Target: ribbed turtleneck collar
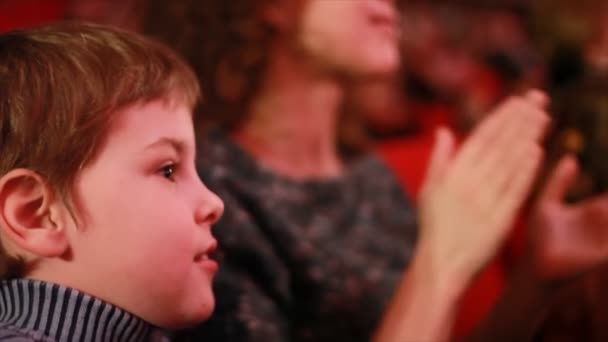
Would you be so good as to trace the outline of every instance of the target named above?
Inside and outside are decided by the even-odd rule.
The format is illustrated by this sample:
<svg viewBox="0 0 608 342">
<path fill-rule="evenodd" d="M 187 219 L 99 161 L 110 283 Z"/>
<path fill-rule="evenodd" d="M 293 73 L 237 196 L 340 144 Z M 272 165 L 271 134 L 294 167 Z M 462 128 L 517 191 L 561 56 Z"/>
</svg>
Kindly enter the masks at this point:
<svg viewBox="0 0 608 342">
<path fill-rule="evenodd" d="M 159 329 L 139 318 L 115 306 L 73 289 L 40 281 L 24 279 L 7 280 L 0 283 L 0 324 L 7 326 L 17 331 L 22 331 L 37 339 L 48 341 L 61 341 L 120 342 L 164 340 Z"/>
</svg>

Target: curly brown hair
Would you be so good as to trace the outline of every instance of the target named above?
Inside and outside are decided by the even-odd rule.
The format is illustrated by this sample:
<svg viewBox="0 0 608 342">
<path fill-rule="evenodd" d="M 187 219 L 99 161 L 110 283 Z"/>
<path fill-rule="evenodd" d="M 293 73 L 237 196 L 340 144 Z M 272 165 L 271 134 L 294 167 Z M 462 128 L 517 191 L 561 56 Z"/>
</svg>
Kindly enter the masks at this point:
<svg viewBox="0 0 608 342">
<path fill-rule="evenodd" d="M 204 98 L 198 109 L 205 114 L 205 120 L 228 129 L 232 128 L 244 121 L 249 104 L 259 88 L 267 66 L 270 45 L 276 33 L 270 25 L 264 21 L 260 14 L 262 10 L 271 0 L 185 0 L 181 1 L 149 0 L 142 21 L 143 33 L 159 39 L 176 50 L 189 61 L 200 79 Z"/>
<path fill-rule="evenodd" d="M 196 124 L 197 128 L 215 125 L 227 131 L 236 128 L 248 118 L 251 101 L 255 98 L 263 80 L 270 59 L 271 47 L 278 31 L 262 17 L 263 9 L 274 0 L 183 0 L 179 1 L 147 0 L 141 26 L 143 33 L 159 39 L 180 53 L 193 67 L 199 78 L 205 99 L 199 105 L 197 119 L 204 120 Z M 345 158 L 356 157 L 368 148 L 370 141 L 362 119 L 346 105 L 339 116 L 337 148 Z M 403 9 L 408 0 L 396 0 L 396 5 L 399 10 Z"/>
</svg>

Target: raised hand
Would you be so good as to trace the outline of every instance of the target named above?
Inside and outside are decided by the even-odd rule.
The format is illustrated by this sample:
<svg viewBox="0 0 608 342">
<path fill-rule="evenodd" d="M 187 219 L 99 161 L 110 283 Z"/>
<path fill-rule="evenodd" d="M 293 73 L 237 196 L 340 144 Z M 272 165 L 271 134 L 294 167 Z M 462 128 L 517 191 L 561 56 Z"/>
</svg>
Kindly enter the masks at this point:
<svg viewBox="0 0 608 342">
<path fill-rule="evenodd" d="M 446 130 L 440 130 L 420 199 L 421 238 L 418 250 L 429 259 L 426 263 L 437 272 L 447 272 L 450 279 L 459 278 L 464 286 L 477 271 L 492 257 L 507 234 L 517 212 L 528 194 L 542 159 L 542 151 L 539 144 L 549 121 L 544 109 L 547 100 L 541 92 L 531 91 L 523 97 L 515 97 L 506 101 L 479 126 L 455 154 L 452 135 Z"/>
<path fill-rule="evenodd" d="M 518 209 L 527 197 L 542 159 L 542 154 L 539 142 L 547 126 L 548 118 L 543 109 L 547 100 L 541 92 L 531 92 L 522 97 L 515 97 L 508 100 L 485 119 L 456 153 L 452 135 L 446 130 L 439 130 L 436 143 L 419 201 L 420 209 L 420 238 L 415 256 L 389 305 L 374 337 L 374 341 L 444 341 L 448 339 L 455 308 L 459 298 L 473 276 L 493 255 L 509 230 Z"/>
<path fill-rule="evenodd" d="M 532 216 L 531 251 L 536 273 L 543 280 L 551 282 L 570 279 L 608 261 L 608 194 L 600 195 L 572 205 L 567 205 L 564 201 L 568 190 L 575 180 L 578 173 L 577 163 L 573 157 L 567 156 L 560 161 L 546 184 L 537 201 Z"/>
</svg>

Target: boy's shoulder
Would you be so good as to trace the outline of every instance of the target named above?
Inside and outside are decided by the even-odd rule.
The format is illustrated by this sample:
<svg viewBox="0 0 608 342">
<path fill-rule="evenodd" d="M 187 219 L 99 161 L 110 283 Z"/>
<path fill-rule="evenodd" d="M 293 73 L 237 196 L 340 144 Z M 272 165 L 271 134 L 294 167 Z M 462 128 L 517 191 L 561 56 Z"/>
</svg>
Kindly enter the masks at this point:
<svg viewBox="0 0 608 342">
<path fill-rule="evenodd" d="M 22 278 L 0 281 L 0 341 L 10 341 L 17 342 L 21 341 L 52 342 L 75 341 L 90 341 L 94 340 L 124 342 L 131 341 L 164 341 L 165 332 L 140 318 L 109 303 L 74 289 L 62 285 L 38 280 Z"/>
</svg>

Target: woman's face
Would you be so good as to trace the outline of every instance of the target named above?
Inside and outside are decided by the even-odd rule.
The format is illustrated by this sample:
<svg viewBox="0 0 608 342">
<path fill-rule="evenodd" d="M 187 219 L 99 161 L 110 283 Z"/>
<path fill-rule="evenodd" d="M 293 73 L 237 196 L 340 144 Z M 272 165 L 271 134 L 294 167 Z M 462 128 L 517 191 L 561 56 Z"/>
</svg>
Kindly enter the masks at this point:
<svg viewBox="0 0 608 342">
<path fill-rule="evenodd" d="M 352 76 L 365 76 L 390 73 L 396 70 L 399 64 L 398 33 L 399 35 L 397 12 L 393 0 L 306 0 L 304 4 L 301 14 L 297 40 L 298 47 L 319 66 L 330 71 Z"/>
</svg>

